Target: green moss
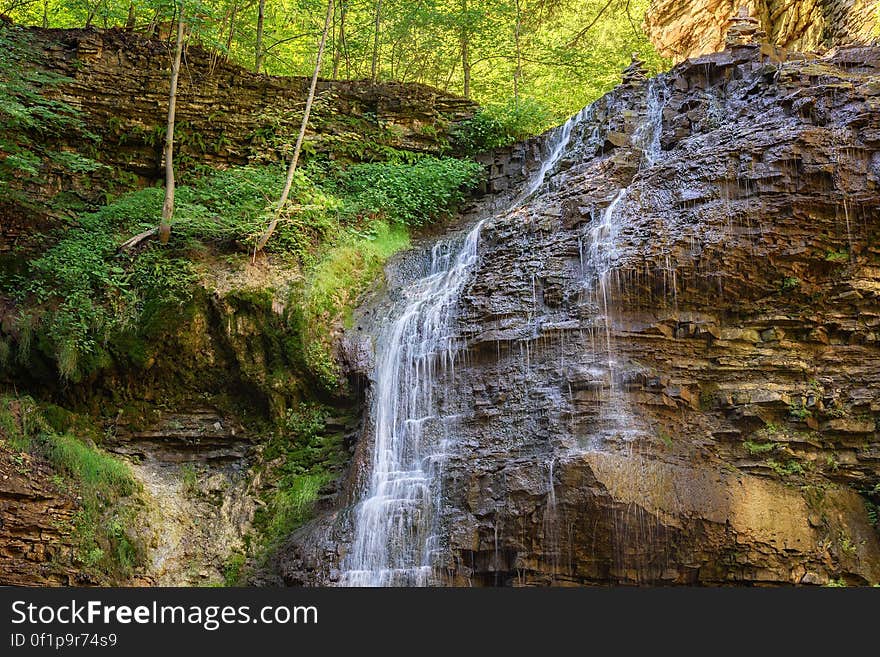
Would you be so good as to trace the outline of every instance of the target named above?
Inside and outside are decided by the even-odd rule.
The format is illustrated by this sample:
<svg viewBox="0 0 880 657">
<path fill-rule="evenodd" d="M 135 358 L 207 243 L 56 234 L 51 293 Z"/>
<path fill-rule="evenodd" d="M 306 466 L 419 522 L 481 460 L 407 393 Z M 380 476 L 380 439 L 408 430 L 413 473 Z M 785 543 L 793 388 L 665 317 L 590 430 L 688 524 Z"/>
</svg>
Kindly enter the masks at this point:
<svg viewBox="0 0 880 657">
<path fill-rule="evenodd" d="M 241 583 L 244 567 L 246 563 L 246 555 L 239 553 L 233 553 L 227 560 L 224 565 L 224 585 L 228 587 L 239 586 Z"/>
<path fill-rule="evenodd" d="M 746 441 L 744 444 L 749 454 L 754 456 L 769 453 L 776 449 L 777 445 L 771 442 L 761 443 L 750 441 Z"/>
<path fill-rule="evenodd" d="M 302 351 L 306 366 L 328 391 L 336 390 L 340 382 L 338 365 L 332 351 L 335 327 L 351 326 L 353 309 L 358 298 L 375 281 L 381 278 L 384 265 L 390 256 L 409 245 L 409 235 L 406 226 L 375 222 L 368 231 L 352 231 L 331 247 L 307 274 L 308 282 L 301 294 L 301 298 L 294 301 L 290 325 L 302 335 Z"/>
<path fill-rule="evenodd" d="M 265 556 L 275 550 L 290 533 L 312 517 L 313 506 L 322 487 L 339 476 L 348 455 L 344 447 L 342 434 L 327 432 L 326 421 L 330 409 L 315 403 L 304 403 L 289 411 L 282 426 L 271 438 L 264 449 L 263 458 L 273 464 L 268 476 L 277 484 L 265 499 L 266 505 L 257 511 L 254 522 L 261 538 L 259 552 Z"/>
<path fill-rule="evenodd" d="M 673 445 L 673 441 L 671 436 L 663 430 L 658 431 L 658 436 L 664 444 L 667 449 L 672 449 Z"/>
</svg>

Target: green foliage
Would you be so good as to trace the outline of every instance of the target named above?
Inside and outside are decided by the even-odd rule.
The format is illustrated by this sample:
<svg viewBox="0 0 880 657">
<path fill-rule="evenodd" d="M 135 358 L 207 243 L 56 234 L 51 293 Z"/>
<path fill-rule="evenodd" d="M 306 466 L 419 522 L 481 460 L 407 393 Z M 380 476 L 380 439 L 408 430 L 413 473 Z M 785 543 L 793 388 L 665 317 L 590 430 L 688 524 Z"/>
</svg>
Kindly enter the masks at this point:
<svg viewBox="0 0 880 657">
<path fill-rule="evenodd" d="M 340 384 L 337 363 L 331 352 L 333 341 L 332 329 L 342 324 L 349 325 L 353 308 L 358 298 L 372 282 L 380 278 L 384 264 L 391 255 L 409 245 L 408 230 L 400 224 L 391 226 L 378 220 L 362 231 L 350 231 L 318 261 L 309 273 L 301 301 L 295 312 L 295 319 L 300 325 L 304 343 L 304 353 L 306 364 L 327 390 L 335 390 Z"/>
<path fill-rule="evenodd" d="M 789 414 L 792 419 L 803 422 L 812 417 L 812 411 L 803 404 L 803 402 L 796 403 L 789 404 Z"/>
<path fill-rule="evenodd" d="M 380 216 L 393 223 L 398 222 L 413 226 L 422 225 L 450 212 L 464 199 L 466 191 L 476 185 L 483 169 L 478 163 L 451 158 L 423 158 L 412 164 L 392 163 L 370 163 L 351 166 L 340 175 L 341 188 L 351 199 L 348 205 L 349 212 Z"/>
<path fill-rule="evenodd" d="M 275 200 L 284 184 L 285 170 L 277 165 L 237 167 L 218 172 L 206 171 L 189 186 L 179 188 L 173 229 L 177 236 L 200 242 L 233 245 L 249 249 L 253 247 L 264 231 L 273 213 Z M 336 215 L 343 202 L 326 192 L 308 175 L 302 170 L 295 172 L 290 198 L 281 215 L 278 229 L 267 247 L 269 251 L 286 252 L 303 258 L 336 227 Z"/>
<path fill-rule="evenodd" d="M 850 258 L 850 253 L 846 250 L 841 250 L 839 251 L 829 251 L 826 253 L 825 260 L 829 262 L 841 263 L 845 262 L 849 262 Z"/>
<path fill-rule="evenodd" d="M 530 98 L 519 102 L 511 100 L 503 104 L 493 104 L 480 109 L 473 118 L 462 122 L 455 127 L 452 134 L 453 143 L 465 153 L 475 154 L 495 148 L 504 147 L 538 134 L 551 127 L 556 119 L 548 107 L 542 102 Z"/>
<path fill-rule="evenodd" d="M 241 553 L 233 553 L 226 561 L 224 567 L 224 586 L 231 587 L 240 585 L 245 564 L 246 564 L 246 556 Z"/>
<path fill-rule="evenodd" d="M 127 193 L 95 212 L 81 215 L 73 228 L 60 232 L 54 245 L 26 264 L 25 270 L 0 280 L 0 290 L 16 300 L 22 310 L 11 334 L 1 335 L 0 364 L 10 365 L 13 344 L 17 363 L 30 363 L 38 352 L 54 362 L 61 377 L 76 382 L 123 356 L 136 365 L 148 359 L 139 344 L 162 329 L 162 319 L 191 300 L 199 278 L 198 260 L 203 260 L 207 249 L 251 250 L 265 229 L 273 210 L 272 200 L 283 184 L 285 171 L 277 165 L 236 167 L 223 171 L 200 170 L 188 185 L 179 185 L 171 243 L 165 247 L 151 241 L 133 252 L 119 252 L 119 247 L 129 236 L 154 227 L 161 210 L 164 190 L 154 187 Z M 405 224 L 423 224 L 453 211 L 482 170 L 476 163 L 447 158 L 422 158 L 409 165 L 403 162 L 358 164 L 347 168 L 311 166 L 296 172 L 292 193 L 267 250 L 290 257 L 307 268 L 306 282 L 293 319 L 303 330 L 302 352 L 305 362 L 329 390 L 338 387 L 337 365 L 330 349 L 333 327 L 347 320 L 356 299 L 379 275 L 388 256 L 409 244 Z"/>
<path fill-rule="evenodd" d="M 746 441 L 744 444 L 749 454 L 754 456 L 768 453 L 773 451 L 776 449 L 777 445 L 771 442 L 767 443 L 762 443 L 750 441 Z"/>
<path fill-rule="evenodd" d="M 78 439 L 69 435 L 57 434 L 43 434 L 41 438 L 42 442 L 42 451 L 56 470 L 76 481 L 85 488 L 96 491 L 99 496 L 122 497 L 135 493 L 135 483 L 127 466 L 107 454 L 85 444 Z"/>
<path fill-rule="evenodd" d="M 105 365 L 110 359 L 106 340 L 113 332 L 133 329 L 145 309 L 164 304 L 180 304 L 188 300 L 195 277 L 193 264 L 180 253 L 152 246 L 139 255 L 119 254 L 118 247 L 130 230 L 141 230 L 152 225 L 150 218 L 155 207 L 161 205 L 161 190 L 150 188 L 122 196 L 118 201 L 80 218 L 78 228 L 66 231 L 55 245 L 29 263 L 27 278 L 13 281 L 10 291 L 18 300 L 40 309 L 34 316 L 41 331 L 40 350 L 55 360 L 61 377 L 76 381 L 86 374 Z M 30 342 L 19 339 L 18 349 L 22 360 L 27 361 Z"/>
<path fill-rule="evenodd" d="M 867 514 L 870 524 L 876 529 L 880 530 L 880 506 L 866 499 L 865 501 Z"/>
<path fill-rule="evenodd" d="M 276 464 L 269 475 L 276 484 L 267 501 L 266 506 L 258 510 L 254 522 L 262 537 L 262 548 L 265 554 L 277 548 L 291 532 L 309 519 L 320 489 L 327 483 L 337 477 L 346 456 L 343 447 L 341 435 L 326 432 L 327 409 L 317 404 L 304 403 L 288 412 L 283 426 L 267 444 L 264 454 L 266 460 Z"/>
<path fill-rule="evenodd" d="M 30 204 L 23 190 L 28 182 L 40 181 L 42 168 L 47 161 L 53 161 L 58 165 L 76 173 L 90 173 L 100 166 L 97 162 L 78 154 L 58 151 L 52 147 L 52 141 L 63 135 L 73 133 L 87 140 L 98 139 L 86 130 L 73 107 L 62 101 L 49 98 L 44 94 L 44 90 L 60 84 L 65 78 L 41 70 L 37 64 L 39 57 L 20 30 L 0 21 L 0 198 L 8 198 L 26 206 Z"/>
<path fill-rule="evenodd" d="M 72 532 L 76 543 L 76 559 L 88 569 L 99 575 L 117 578 L 129 575 L 142 557 L 142 550 L 132 541 L 126 528 L 133 526 L 136 521 L 136 510 L 127 500 L 137 493 L 138 487 L 127 465 L 81 439 L 70 434 L 55 432 L 45 418 L 39 406 L 29 397 L 15 398 L 3 395 L 0 400 L 0 445 L 5 444 L 14 453 L 27 453 L 46 460 L 58 476 L 57 483 L 75 493 L 80 501 L 73 518 Z"/>
<path fill-rule="evenodd" d="M 767 465 L 778 475 L 784 477 L 792 475 L 805 475 L 805 470 L 802 464 L 795 460 L 779 461 L 773 459 L 767 460 Z"/>
<path fill-rule="evenodd" d="M 345 2 L 345 40 L 339 38 L 342 15 L 337 11 L 321 75 L 325 78 L 365 79 L 371 77 L 374 37 L 378 37 L 378 79 L 417 82 L 463 94 L 462 43 L 466 43 L 470 74 L 470 94 L 479 104 L 502 104 L 518 96 L 520 102 L 538 98 L 549 107 L 557 123 L 615 86 L 633 51 L 638 51 L 654 72 L 664 65 L 641 28 L 651 0 L 505 0 L 434 0 L 427 2 L 384 0 L 378 35 L 373 30 L 375 2 Z M 326 4 L 312 0 L 266 1 L 263 71 L 282 75 L 311 75 L 316 43 Z M 19 3 L 12 14 L 16 21 L 40 25 L 45 19 L 51 27 L 113 26 L 126 24 L 131 6 L 136 27 L 142 30 L 172 18 L 175 2 L 164 0 L 86 2 L 65 0 Z M 233 0 L 189 0 L 185 3 L 190 21 L 190 43 L 204 45 L 245 66 L 253 67 L 255 48 L 256 3 Z M 230 15 L 235 12 L 235 31 L 229 35 Z"/>
<path fill-rule="evenodd" d="M 839 463 L 835 455 L 829 454 L 826 458 L 826 465 L 831 472 L 837 472 L 839 468 Z"/>
<path fill-rule="evenodd" d="M 796 290 L 800 288 L 801 282 L 799 278 L 795 277 L 786 277 L 782 279 L 780 285 L 780 289 L 784 292 L 790 292 Z"/>
<path fill-rule="evenodd" d="M 182 465 L 180 469 L 181 483 L 182 490 L 185 496 L 192 497 L 197 496 L 199 492 L 198 479 L 198 473 L 194 465 L 188 463 Z"/>
</svg>

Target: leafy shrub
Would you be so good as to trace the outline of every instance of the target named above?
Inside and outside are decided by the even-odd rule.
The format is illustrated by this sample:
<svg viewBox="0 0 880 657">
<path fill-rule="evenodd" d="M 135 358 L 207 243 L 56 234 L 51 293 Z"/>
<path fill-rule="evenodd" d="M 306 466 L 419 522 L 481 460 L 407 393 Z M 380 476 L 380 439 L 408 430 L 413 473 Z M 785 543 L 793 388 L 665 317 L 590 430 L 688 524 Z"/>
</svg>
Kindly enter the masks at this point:
<svg viewBox="0 0 880 657">
<path fill-rule="evenodd" d="M 277 196 L 284 184 L 286 172 L 278 165 L 237 167 L 204 175 L 188 186 L 181 187 L 177 194 L 177 206 L 173 226 L 178 235 L 197 241 L 233 244 L 246 248 L 252 248 L 264 231 L 273 213 Z M 267 246 L 267 250 L 293 253 L 300 257 L 306 256 L 311 248 L 335 226 L 336 214 L 342 205 L 340 200 L 324 191 L 303 170 L 295 171 L 291 193 L 275 234 Z"/>
<path fill-rule="evenodd" d="M 539 101 L 532 99 L 524 99 L 517 103 L 512 100 L 504 104 L 490 105 L 482 109 L 471 119 L 463 122 L 452 131 L 453 144 L 463 152 L 473 154 L 496 148 L 505 147 L 538 134 L 552 126 L 553 118 L 550 109 Z"/>
<path fill-rule="evenodd" d="M 456 205 L 465 199 L 465 191 L 476 185 L 482 172 L 482 166 L 472 161 L 450 158 L 438 158 L 428 157 L 419 160 L 412 164 L 392 163 L 369 163 L 353 165 L 340 174 L 340 183 L 347 200 L 348 212 L 380 216 L 393 223 L 398 222 L 412 226 L 422 225 L 453 211 Z"/>
</svg>

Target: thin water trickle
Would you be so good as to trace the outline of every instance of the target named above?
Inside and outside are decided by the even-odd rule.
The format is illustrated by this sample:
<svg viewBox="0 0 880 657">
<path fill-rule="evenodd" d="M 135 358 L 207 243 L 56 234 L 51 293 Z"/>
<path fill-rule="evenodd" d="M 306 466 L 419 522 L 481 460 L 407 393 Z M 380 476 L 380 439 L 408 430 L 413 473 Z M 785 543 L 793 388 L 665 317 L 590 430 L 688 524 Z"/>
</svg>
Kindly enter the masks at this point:
<svg viewBox="0 0 880 657">
<path fill-rule="evenodd" d="M 645 119 L 639 126 L 635 132 L 633 138 L 634 145 L 642 150 L 643 154 L 641 164 L 643 168 L 650 168 L 662 158 L 661 140 L 662 132 L 662 112 L 669 99 L 670 90 L 666 79 L 660 75 L 648 81 L 647 101 L 647 114 Z"/>
</svg>

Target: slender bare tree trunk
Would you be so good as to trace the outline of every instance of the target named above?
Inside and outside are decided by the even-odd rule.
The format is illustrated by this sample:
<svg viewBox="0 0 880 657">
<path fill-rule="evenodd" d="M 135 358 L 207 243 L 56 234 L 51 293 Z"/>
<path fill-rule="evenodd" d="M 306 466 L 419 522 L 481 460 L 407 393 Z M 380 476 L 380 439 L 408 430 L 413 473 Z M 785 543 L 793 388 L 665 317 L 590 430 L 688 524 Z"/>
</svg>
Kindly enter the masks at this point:
<svg viewBox="0 0 880 657">
<path fill-rule="evenodd" d="M 315 94 L 317 83 L 321 68 L 321 64 L 327 38 L 331 23 L 333 10 L 333 0 L 329 0 L 325 22 L 318 48 L 316 62 L 307 98 L 302 122 L 295 146 L 293 155 L 288 170 L 285 185 L 271 221 L 266 231 L 260 238 L 254 250 L 254 259 L 256 254 L 263 249 L 275 230 L 284 207 L 288 200 L 306 131 Z"/>
<path fill-rule="evenodd" d="M 260 73 L 263 59 L 263 38 L 264 26 L 265 0 L 259 0 L 258 9 L 257 26 L 255 50 L 255 65 L 254 70 L 256 73 Z"/>
<path fill-rule="evenodd" d="M 346 49 L 346 42 L 345 23 L 347 12 L 347 0 L 340 1 L 340 15 L 338 33 L 338 39 L 335 45 L 332 74 L 333 79 L 338 79 L 339 69 L 343 53 Z"/>
<path fill-rule="evenodd" d="M 377 0 L 374 25 L 374 39 L 372 55 L 371 72 L 371 80 L 373 83 L 377 82 L 379 70 L 378 62 L 379 56 L 379 43 L 381 19 L 382 0 Z"/>
<path fill-rule="evenodd" d="M 159 227 L 159 235 L 161 243 L 168 243 L 171 231 L 171 221 L 174 211 L 175 178 L 173 167 L 173 150 L 177 92 L 179 74 L 182 54 L 184 31 L 184 16 L 181 8 L 178 18 L 176 42 L 171 74 L 168 117 L 164 148 L 166 180 L 162 217 Z"/>
<path fill-rule="evenodd" d="M 521 43 L 521 5 L 520 0 L 515 0 L 516 13 L 515 36 L 516 62 L 515 72 L 513 77 L 514 87 L 515 106 L 518 108 L 520 99 L 520 87 L 522 72 Z"/>
<path fill-rule="evenodd" d="M 229 61 L 229 55 L 234 37 L 235 23 L 236 16 L 238 9 L 238 2 L 234 2 L 230 10 L 229 19 L 229 29 L 225 44 L 226 51 L 224 60 Z"/>
<path fill-rule="evenodd" d="M 466 20 L 468 8 L 467 0 L 461 0 L 462 21 L 460 37 L 461 55 L 461 59 L 463 70 L 463 96 L 468 99 L 470 98 L 471 72 L 471 66 L 469 54 L 469 32 Z"/>
<path fill-rule="evenodd" d="M 134 2 L 130 2 L 129 5 L 128 13 L 125 28 L 131 30 L 135 27 L 136 21 L 136 14 L 135 9 Z"/>
</svg>

